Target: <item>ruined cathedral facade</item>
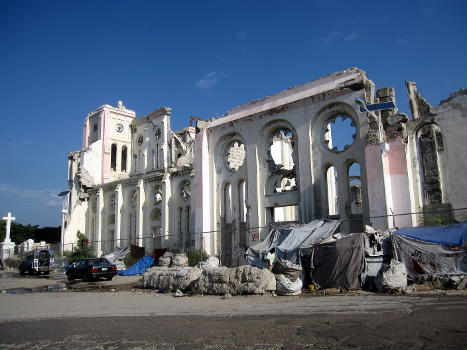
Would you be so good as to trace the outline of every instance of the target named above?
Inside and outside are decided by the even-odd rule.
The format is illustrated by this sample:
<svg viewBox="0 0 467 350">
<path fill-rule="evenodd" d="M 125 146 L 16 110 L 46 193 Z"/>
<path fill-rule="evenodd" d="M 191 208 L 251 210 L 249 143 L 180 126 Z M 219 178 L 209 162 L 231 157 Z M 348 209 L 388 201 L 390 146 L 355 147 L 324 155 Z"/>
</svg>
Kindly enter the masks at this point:
<svg viewBox="0 0 467 350">
<path fill-rule="evenodd" d="M 380 228 L 420 225 L 433 212 L 444 220 L 465 220 L 465 211 L 454 210 L 465 206 L 466 180 L 466 130 L 465 125 L 467 92 L 464 88 L 432 108 L 420 95 L 414 82 L 406 82 L 412 117 L 397 112 L 394 88 L 377 89 L 362 70 L 351 68 L 234 108 L 221 117 L 203 120 L 193 117 L 186 129 L 172 131 L 170 125 L 170 108 L 162 107 L 141 118 L 119 102 L 116 108 L 106 104 L 88 114 L 84 122 L 82 149 L 68 154 L 68 187 L 67 206 L 63 213 L 62 240 L 65 250 L 70 250 L 78 231 L 85 233 L 97 254 L 112 252 L 115 248 L 133 245 L 144 246 L 149 255 L 156 248 L 175 250 L 204 249 L 208 254 L 219 256 L 225 265 L 242 264 L 245 250 L 266 235 L 272 226 L 287 223 L 305 223 L 317 218 L 341 219 L 341 232 L 361 232 L 365 223 Z M 393 107 L 370 112 L 358 106 L 355 99 L 363 99 L 366 106 L 393 101 Z M 349 137 L 343 142 L 338 125 L 344 125 Z"/>
</svg>

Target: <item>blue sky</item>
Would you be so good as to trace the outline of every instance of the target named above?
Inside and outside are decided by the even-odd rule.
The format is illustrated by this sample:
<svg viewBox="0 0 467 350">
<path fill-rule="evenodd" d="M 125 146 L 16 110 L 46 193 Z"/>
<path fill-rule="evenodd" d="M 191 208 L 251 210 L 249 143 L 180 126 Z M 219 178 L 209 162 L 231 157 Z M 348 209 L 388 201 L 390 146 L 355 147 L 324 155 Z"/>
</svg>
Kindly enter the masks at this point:
<svg viewBox="0 0 467 350">
<path fill-rule="evenodd" d="M 365 70 L 378 87 L 394 86 L 399 111 L 409 113 L 404 84 L 406 79 L 416 82 L 423 96 L 434 105 L 454 91 L 466 86 L 466 0 L 432 1 L 391 1 L 380 5 L 375 1 L 222 1 L 54 1 L 0 1 L 0 150 L 0 215 L 5 216 L 9 210 L 23 224 L 60 225 L 60 201 L 46 194 L 66 189 L 67 153 L 81 148 L 82 125 L 87 113 L 104 104 L 116 105 L 118 99 L 141 116 L 164 105 L 172 108 L 172 129 L 187 127 L 191 114 L 205 118 L 221 115 L 233 107 L 315 79 L 323 75 L 354 66 Z"/>
</svg>

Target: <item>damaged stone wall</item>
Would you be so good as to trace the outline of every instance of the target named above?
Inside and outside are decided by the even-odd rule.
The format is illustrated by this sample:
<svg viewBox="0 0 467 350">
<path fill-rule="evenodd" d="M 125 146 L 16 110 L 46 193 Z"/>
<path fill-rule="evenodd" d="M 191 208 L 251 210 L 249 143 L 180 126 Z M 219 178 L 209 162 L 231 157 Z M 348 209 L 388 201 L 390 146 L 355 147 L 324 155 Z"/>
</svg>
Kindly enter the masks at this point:
<svg viewBox="0 0 467 350">
<path fill-rule="evenodd" d="M 434 217 L 442 222 L 450 222 L 454 219 L 462 221 L 466 219 L 465 211 L 451 210 L 465 207 L 466 175 L 466 125 L 467 89 L 462 89 L 451 94 L 449 98 L 442 101 L 436 106 L 432 106 L 420 95 L 415 82 L 406 81 L 406 88 L 413 120 L 408 122 L 408 136 L 410 155 L 410 160 L 412 167 L 411 173 L 414 193 L 414 204 L 416 210 L 423 210 L 426 214 L 418 219 L 418 223 L 428 223 L 430 217 Z"/>
</svg>

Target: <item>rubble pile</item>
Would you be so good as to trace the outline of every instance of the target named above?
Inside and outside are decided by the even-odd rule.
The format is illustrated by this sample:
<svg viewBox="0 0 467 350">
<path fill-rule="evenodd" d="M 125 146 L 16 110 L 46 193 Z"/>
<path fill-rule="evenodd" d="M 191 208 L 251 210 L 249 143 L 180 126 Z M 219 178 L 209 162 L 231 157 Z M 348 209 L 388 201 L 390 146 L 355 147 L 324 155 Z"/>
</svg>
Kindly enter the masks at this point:
<svg viewBox="0 0 467 350">
<path fill-rule="evenodd" d="M 201 269 L 194 267 L 154 267 L 147 270 L 143 277 L 143 287 L 148 288 L 166 291 L 183 290 L 190 290 L 195 293 L 214 295 L 222 295 L 229 294 L 233 295 L 250 294 L 263 294 L 276 290 L 276 281 L 274 275 L 267 270 L 245 265 L 235 268 L 222 267 Z"/>
<path fill-rule="evenodd" d="M 220 295 L 229 294 L 233 295 L 250 294 L 262 294 L 276 290 L 276 281 L 274 275 L 266 269 L 260 269 L 256 267 L 245 265 L 235 268 L 221 267 L 204 269 L 199 279 L 195 283 L 195 289 L 202 294 Z"/>
<path fill-rule="evenodd" d="M 168 291 L 179 289 L 192 289 L 194 282 L 196 282 L 201 275 L 202 270 L 196 267 L 153 267 L 146 271 L 143 276 L 143 287 L 146 288 Z"/>
</svg>

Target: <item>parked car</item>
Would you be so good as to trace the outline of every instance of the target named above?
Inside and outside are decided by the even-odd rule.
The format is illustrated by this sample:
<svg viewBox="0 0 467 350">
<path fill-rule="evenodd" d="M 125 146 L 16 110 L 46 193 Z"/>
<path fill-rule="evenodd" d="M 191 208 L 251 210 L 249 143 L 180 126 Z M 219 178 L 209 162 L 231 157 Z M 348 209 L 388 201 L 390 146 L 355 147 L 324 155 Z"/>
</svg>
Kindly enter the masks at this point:
<svg viewBox="0 0 467 350">
<path fill-rule="evenodd" d="M 50 249 L 37 249 L 28 252 L 19 267 L 19 272 L 23 275 L 27 273 L 33 274 L 38 273 L 48 274 L 53 271 L 54 265 L 54 251 Z"/>
<path fill-rule="evenodd" d="M 104 278 L 110 281 L 117 274 L 117 270 L 116 265 L 112 264 L 105 258 L 89 258 L 85 259 L 81 259 L 77 262 L 70 265 L 67 269 L 66 274 L 69 280 L 78 279 L 82 279 L 85 281 L 92 281 L 97 280 L 100 278 Z"/>
</svg>

